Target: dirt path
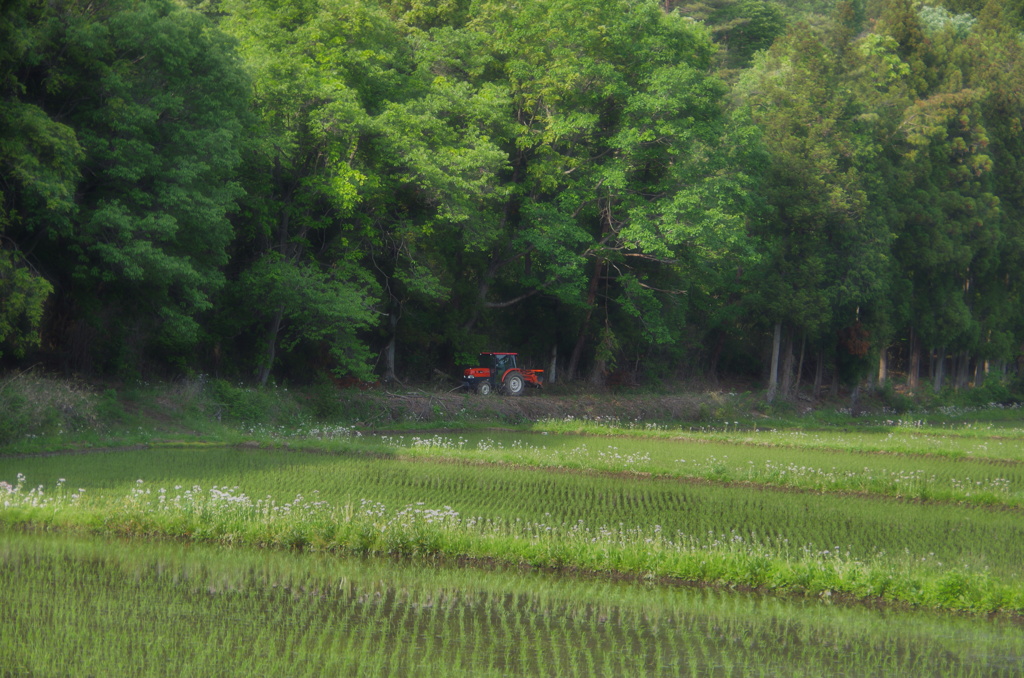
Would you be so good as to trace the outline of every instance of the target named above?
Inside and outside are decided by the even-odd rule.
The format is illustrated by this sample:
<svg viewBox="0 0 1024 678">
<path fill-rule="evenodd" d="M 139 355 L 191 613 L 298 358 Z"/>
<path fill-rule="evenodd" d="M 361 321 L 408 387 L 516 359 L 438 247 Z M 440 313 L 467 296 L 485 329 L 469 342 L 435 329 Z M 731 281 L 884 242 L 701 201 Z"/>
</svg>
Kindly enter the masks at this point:
<svg viewBox="0 0 1024 678">
<path fill-rule="evenodd" d="M 460 391 L 444 393 L 411 390 L 404 392 L 355 392 L 341 396 L 362 414 L 363 424 L 376 426 L 401 421 L 424 421 L 490 418 L 501 422 L 518 423 L 548 419 L 615 419 L 624 423 L 631 421 L 699 420 L 702 415 L 723 407 L 723 402 L 715 402 L 720 396 L 698 394 L 680 395 L 601 395 L 557 396 L 541 391 L 530 390 L 518 397 L 495 395 L 482 396 Z"/>
</svg>

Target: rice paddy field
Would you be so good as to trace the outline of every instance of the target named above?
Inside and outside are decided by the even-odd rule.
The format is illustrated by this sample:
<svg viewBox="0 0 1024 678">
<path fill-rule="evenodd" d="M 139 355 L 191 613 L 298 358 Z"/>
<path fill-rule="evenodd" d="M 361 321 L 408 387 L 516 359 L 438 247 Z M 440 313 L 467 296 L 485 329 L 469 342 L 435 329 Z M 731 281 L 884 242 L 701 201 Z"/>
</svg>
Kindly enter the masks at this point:
<svg viewBox="0 0 1024 678">
<path fill-rule="evenodd" d="M 641 428 L 558 420 L 518 431 L 369 435 L 339 427 L 249 431 L 254 442 L 234 447 L 191 445 L 0 458 L 0 675 L 385 675 L 1024 676 L 1024 428 L 969 425 L 936 429 L 903 421 L 854 432 Z M 138 642 L 124 643 L 125 629 L 136 629 Z"/>
<path fill-rule="evenodd" d="M 3 675 L 257 676 L 1019 676 L 1024 638 L 1013 623 L 921 612 L 885 610 L 727 591 L 574 577 L 536 570 L 474 568 L 306 553 L 268 552 L 163 542 L 116 541 L 60 535 L 7 534 L 0 544 L 0 586 L 6 603 L 0 608 L 0 657 Z"/>
</svg>

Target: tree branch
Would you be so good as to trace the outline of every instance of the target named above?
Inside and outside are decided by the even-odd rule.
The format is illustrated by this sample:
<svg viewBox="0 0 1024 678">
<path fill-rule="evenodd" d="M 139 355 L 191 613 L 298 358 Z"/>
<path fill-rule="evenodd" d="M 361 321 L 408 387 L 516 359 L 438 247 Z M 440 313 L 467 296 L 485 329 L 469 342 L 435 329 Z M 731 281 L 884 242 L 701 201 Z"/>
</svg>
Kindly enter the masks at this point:
<svg viewBox="0 0 1024 678">
<path fill-rule="evenodd" d="M 513 305 L 530 297 L 539 292 L 550 283 L 545 283 L 545 284 L 513 299 L 501 302 L 484 302 L 484 307 L 489 308 L 505 308 Z"/>
</svg>

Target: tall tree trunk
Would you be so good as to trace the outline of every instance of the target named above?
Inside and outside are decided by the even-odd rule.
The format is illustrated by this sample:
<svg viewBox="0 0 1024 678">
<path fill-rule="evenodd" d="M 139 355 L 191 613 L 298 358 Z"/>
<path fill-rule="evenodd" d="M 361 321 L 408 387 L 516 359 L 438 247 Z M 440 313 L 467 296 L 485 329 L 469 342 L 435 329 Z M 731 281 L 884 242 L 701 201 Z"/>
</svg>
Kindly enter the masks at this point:
<svg viewBox="0 0 1024 678">
<path fill-rule="evenodd" d="M 938 394 L 941 390 L 943 385 L 945 354 L 945 346 L 935 352 L 935 360 L 933 360 L 933 391 Z"/>
<path fill-rule="evenodd" d="M 836 398 L 839 394 L 841 385 L 838 355 L 838 350 L 843 350 L 837 345 L 831 353 L 832 354 L 831 377 L 830 381 L 829 394 L 831 398 Z"/>
<path fill-rule="evenodd" d="M 791 398 L 792 386 L 793 359 L 792 332 L 787 332 L 784 338 L 782 353 L 782 365 L 781 384 L 780 389 L 784 400 Z"/>
<path fill-rule="evenodd" d="M 798 395 L 801 384 L 803 367 L 804 363 L 806 343 L 806 332 L 803 332 L 801 338 L 801 344 L 799 358 L 795 376 L 796 376 L 794 388 L 794 395 Z"/>
<path fill-rule="evenodd" d="M 568 379 L 572 380 L 576 378 L 578 367 L 593 311 L 596 295 L 604 265 L 604 259 L 597 259 L 595 263 L 594 270 L 588 287 L 587 310 L 571 355 L 567 371 Z"/>
<path fill-rule="evenodd" d="M 589 379 L 590 383 L 595 387 L 602 388 L 607 385 L 609 370 L 609 364 L 608 357 L 615 355 L 616 343 L 608 321 L 607 306 L 605 310 L 604 328 L 600 333 L 600 337 Z M 614 356 L 612 361 L 614 365 Z"/>
<path fill-rule="evenodd" d="M 490 261 L 486 270 L 482 275 L 478 283 L 476 302 L 469 317 L 463 325 L 463 329 L 468 332 L 473 329 L 480 316 L 482 310 L 486 303 L 487 296 L 491 285 L 497 277 L 499 271 L 508 262 L 516 257 L 509 256 L 500 248 L 495 248 L 490 255 Z M 511 197 L 505 201 L 498 226 L 498 232 L 504 231 L 506 225 L 519 209 L 517 192 L 513 191 Z M 519 184 L 525 171 L 526 161 L 525 151 L 519 150 L 512 163 L 512 172 L 511 181 L 512 185 Z M 505 247 L 510 246 L 506 240 Z"/>
<path fill-rule="evenodd" d="M 388 340 L 385 350 L 385 370 L 382 376 L 382 381 L 384 385 L 389 385 L 396 380 L 395 364 L 396 338 L 393 332 Z"/>
<path fill-rule="evenodd" d="M 974 388 L 980 388 L 984 386 L 986 376 L 989 370 L 989 364 L 988 360 L 983 360 L 979 358 L 975 363 L 974 384 Z"/>
<path fill-rule="evenodd" d="M 907 378 L 907 385 L 911 391 L 916 391 L 919 385 L 921 350 L 920 343 L 912 327 L 911 329 L 909 343 L 909 362 Z"/>
<path fill-rule="evenodd" d="M 768 403 L 772 403 L 776 395 L 778 388 L 778 373 L 779 355 L 781 339 L 782 322 L 780 319 L 776 324 L 774 330 L 770 373 L 769 378 L 769 384 L 767 398 Z"/>
<path fill-rule="evenodd" d="M 259 375 L 259 382 L 261 386 L 265 386 L 269 378 L 275 357 L 276 351 L 276 343 L 283 321 L 283 316 L 285 308 L 282 304 L 277 310 L 268 330 L 266 355 L 264 364 L 260 366 Z"/>
<path fill-rule="evenodd" d="M 877 383 L 879 387 L 883 387 L 887 381 L 888 373 L 888 346 L 882 346 L 879 355 L 879 360 L 877 378 Z"/>
<path fill-rule="evenodd" d="M 550 384 L 556 383 L 557 377 L 557 359 L 558 347 L 556 342 L 552 348 L 550 364 L 547 373 L 545 381 Z"/>
<path fill-rule="evenodd" d="M 817 399 L 820 395 L 823 383 L 824 371 L 824 351 L 819 349 L 816 356 L 815 375 L 814 379 L 813 394 L 814 399 Z"/>
<path fill-rule="evenodd" d="M 398 318 L 396 313 L 393 309 L 389 316 L 389 321 L 390 335 L 385 350 L 385 370 L 382 379 L 385 386 L 392 384 L 397 380 L 395 369 L 395 358 L 397 339 L 397 328 Z"/>
<path fill-rule="evenodd" d="M 961 355 L 961 363 L 958 372 L 958 389 L 966 389 L 970 387 L 971 369 L 971 357 L 968 351 L 964 351 Z"/>
<path fill-rule="evenodd" d="M 720 329 L 715 332 L 716 337 L 709 359 L 709 374 L 714 388 L 718 388 L 717 368 L 725 342 L 725 333 Z"/>
<path fill-rule="evenodd" d="M 467 332 L 471 331 L 479 318 L 482 309 L 488 294 L 491 282 L 496 274 L 499 267 L 496 253 L 492 253 L 491 258 L 491 262 L 478 283 L 476 302 L 470 315 L 463 326 L 463 330 Z"/>
<path fill-rule="evenodd" d="M 297 243 L 290 243 L 290 226 L 292 189 L 288 188 L 282 197 L 283 205 L 279 214 L 277 224 L 277 243 L 278 251 L 287 258 L 297 257 L 301 256 L 302 246 Z M 261 387 L 266 385 L 272 370 L 276 354 L 276 344 L 281 329 L 286 308 L 285 304 L 281 304 L 277 309 L 268 329 L 266 342 L 267 346 L 264 361 L 259 370 L 258 377 Z M 275 161 L 274 175 L 280 174 L 280 161 Z"/>
</svg>

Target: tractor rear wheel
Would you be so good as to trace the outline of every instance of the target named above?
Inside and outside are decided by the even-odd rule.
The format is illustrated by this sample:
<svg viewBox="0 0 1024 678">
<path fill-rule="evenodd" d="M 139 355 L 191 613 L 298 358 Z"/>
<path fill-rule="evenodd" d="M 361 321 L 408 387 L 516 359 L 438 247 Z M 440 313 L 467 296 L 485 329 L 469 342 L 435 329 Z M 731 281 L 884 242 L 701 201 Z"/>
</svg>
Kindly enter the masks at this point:
<svg viewBox="0 0 1024 678">
<path fill-rule="evenodd" d="M 477 393 L 481 395 L 486 396 L 491 393 L 491 384 L 487 381 L 481 381 L 477 386 Z"/>
<path fill-rule="evenodd" d="M 519 373 L 513 373 L 506 378 L 505 383 L 505 388 L 510 395 L 516 396 L 522 394 L 525 386 L 523 378 Z"/>
</svg>

